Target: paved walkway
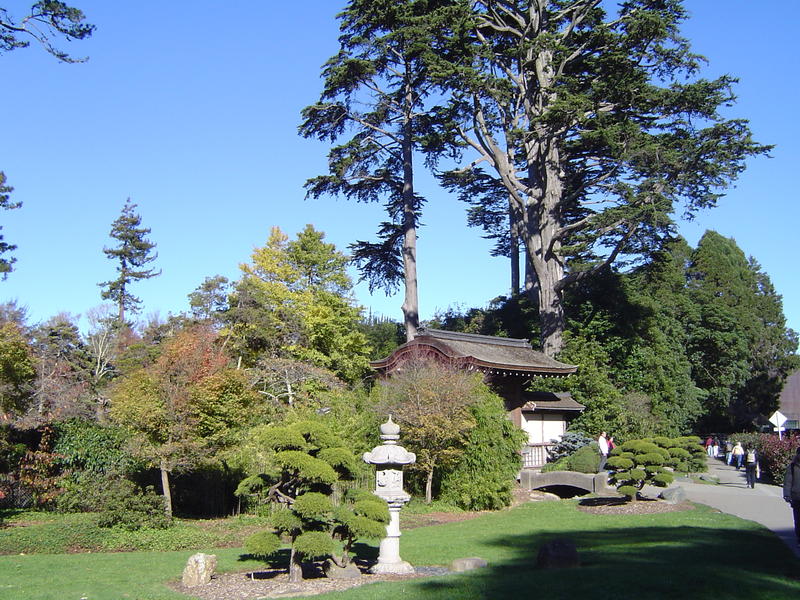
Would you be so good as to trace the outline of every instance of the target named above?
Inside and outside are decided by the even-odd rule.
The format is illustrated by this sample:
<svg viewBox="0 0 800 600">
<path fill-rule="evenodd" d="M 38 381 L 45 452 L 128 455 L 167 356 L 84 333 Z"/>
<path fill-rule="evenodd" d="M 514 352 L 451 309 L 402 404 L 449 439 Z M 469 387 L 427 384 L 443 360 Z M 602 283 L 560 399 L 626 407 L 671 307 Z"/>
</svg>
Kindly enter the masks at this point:
<svg viewBox="0 0 800 600">
<path fill-rule="evenodd" d="M 721 511 L 745 519 L 757 522 L 771 530 L 800 558 L 800 551 L 794 534 L 793 517 L 790 505 L 783 500 L 782 487 L 764 484 L 757 481 L 754 489 L 746 486 L 744 469 L 737 471 L 735 467 L 729 466 L 719 459 L 709 459 L 709 474 L 719 478 L 719 485 L 713 485 L 683 481 L 677 482 L 685 490 L 688 500 L 708 505 Z"/>
</svg>

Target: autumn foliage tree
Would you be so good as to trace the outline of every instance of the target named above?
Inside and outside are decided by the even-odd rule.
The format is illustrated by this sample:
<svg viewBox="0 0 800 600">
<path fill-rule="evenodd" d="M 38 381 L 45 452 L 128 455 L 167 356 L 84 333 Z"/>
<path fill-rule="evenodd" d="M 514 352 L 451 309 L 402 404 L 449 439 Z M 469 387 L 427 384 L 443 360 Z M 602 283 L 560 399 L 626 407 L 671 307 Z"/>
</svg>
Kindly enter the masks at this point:
<svg viewBox="0 0 800 600">
<path fill-rule="evenodd" d="M 230 337 L 232 351 L 240 355 L 244 366 L 252 366 L 262 357 L 296 359 L 329 370 L 345 381 L 357 381 L 368 371 L 368 348 L 366 338 L 358 327 L 361 314 L 352 297 L 352 282 L 346 272 L 347 258 L 331 244 L 324 241 L 324 234 L 309 225 L 292 240 L 278 228 L 273 228 L 265 245 L 254 250 L 251 262 L 241 265 L 243 275 L 231 297 L 230 307 L 226 313 L 223 335 Z"/>
<path fill-rule="evenodd" d="M 469 375 L 450 366 L 420 359 L 405 363 L 402 370 L 382 382 L 376 391 L 378 397 L 377 410 L 382 414 L 389 414 L 402 428 L 403 444 L 416 453 L 417 461 L 409 470 L 423 474 L 426 503 L 432 502 L 435 476 L 439 475 L 439 470 L 455 466 L 463 454 L 471 431 L 476 422 L 470 408 L 474 401 L 481 383 L 478 375 Z"/>
<path fill-rule="evenodd" d="M 216 417 L 210 414 L 208 403 L 213 407 L 214 403 L 200 402 L 206 396 L 201 392 L 211 384 L 208 379 L 218 374 L 227 363 L 227 358 L 219 349 L 214 332 L 203 328 L 191 328 L 180 332 L 173 338 L 165 342 L 160 356 L 152 366 L 140 369 L 120 379 L 112 389 L 110 415 L 113 420 L 134 433 L 135 452 L 160 470 L 162 487 L 168 515 L 172 512 L 170 473 L 194 465 L 209 451 L 205 438 L 210 432 L 203 429 L 205 423 L 209 428 Z"/>
</svg>

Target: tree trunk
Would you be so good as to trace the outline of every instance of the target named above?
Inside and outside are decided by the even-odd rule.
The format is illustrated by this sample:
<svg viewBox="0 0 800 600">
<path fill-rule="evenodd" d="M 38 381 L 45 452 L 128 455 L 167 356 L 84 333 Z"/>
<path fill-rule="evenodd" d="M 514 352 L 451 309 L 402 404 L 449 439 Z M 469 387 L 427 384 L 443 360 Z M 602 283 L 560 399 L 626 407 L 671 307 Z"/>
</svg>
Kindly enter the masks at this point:
<svg viewBox="0 0 800 600">
<path fill-rule="evenodd" d="M 169 472 L 165 467 L 163 459 L 160 466 L 162 491 L 165 501 L 165 511 L 168 517 L 172 518 L 173 511 L 169 478 Z"/>
<path fill-rule="evenodd" d="M 293 546 L 290 551 L 289 576 L 289 581 L 292 583 L 298 583 L 303 580 L 302 567 L 299 557 Z"/>
<path fill-rule="evenodd" d="M 561 278 L 557 273 L 561 271 L 560 266 L 554 261 L 549 261 L 556 264 L 549 264 L 544 279 L 540 276 L 538 289 L 542 352 L 552 358 L 560 352 L 563 346 L 563 333 L 565 329 L 565 317 L 561 291 L 557 289 L 557 283 Z"/>
<path fill-rule="evenodd" d="M 432 504 L 432 494 L 433 472 L 432 467 L 427 473 L 425 489 L 425 500 L 426 504 Z"/>
<path fill-rule="evenodd" d="M 407 341 L 413 340 L 419 326 L 419 316 L 416 247 L 416 216 L 413 180 L 413 134 L 411 118 L 414 102 L 411 84 L 407 78 L 406 87 L 405 112 L 402 136 L 403 180 L 402 198 L 403 208 L 402 224 L 403 236 L 403 245 L 402 252 L 404 272 L 405 296 L 402 308 Z"/>
<path fill-rule="evenodd" d="M 519 233 L 519 220 L 516 214 L 513 200 L 509 197 L 509 236 L 510 244 L 509 251 L 511 274 L 511 296 L 515 298 L 520 292 L 521 287 L 520 272 Z"/>
</svg>

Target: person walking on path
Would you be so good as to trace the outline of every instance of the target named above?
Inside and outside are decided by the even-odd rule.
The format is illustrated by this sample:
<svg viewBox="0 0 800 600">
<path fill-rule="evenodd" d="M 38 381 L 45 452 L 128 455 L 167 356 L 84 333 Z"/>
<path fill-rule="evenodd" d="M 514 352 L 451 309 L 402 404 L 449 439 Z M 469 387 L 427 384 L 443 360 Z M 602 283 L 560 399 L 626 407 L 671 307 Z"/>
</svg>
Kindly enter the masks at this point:
<svg viewBox="0 0 800 600">
<path fill-rule="evenodd" d="M 744 464 L 745 468 L 746 482 L 748 487 L 754 489 L 756 480 L 760 475 L 759 459 L 758 454 L 755 448 L 749 445 L 745 452 Z"/>
<path fill-rule="evenodd" d="M 713 449 L 713 438 L 710 436 L 708 436 L 704 444 L 708 457 L 712 457 Z"/>
<path fill-rule="evenodd" d="M 798 546 L 800 546 L 800 448 L 798 448 L 794 458 L 788 466 L 784 477 L 783 494 L 784 500 L 790 503 L 793 511 L 794 529 Z"/>
<path fill-rule="evenodd" d="M 603 471 L 608 457 L 609 451 L 608 441 L 607 440 L 605 431 L 602 431 L 597 441 L 598 446 L 600 454 L 600 460 L 598 468 L 598 472 Z"/>
<path fill-rule="evenodd" d="M 732 461 L 738 471 L 742 466 L 744 454 L 744 450 L 742 446 L 741 442 L 736 442 L 732 451 Z"/>
<path fill-rule="evenodd" d="M 727 465 L 731 465 L 732 457 L 733 444 L 730 440 L 726 440 L 725 445 L 725 462 Z"/>
</svg>

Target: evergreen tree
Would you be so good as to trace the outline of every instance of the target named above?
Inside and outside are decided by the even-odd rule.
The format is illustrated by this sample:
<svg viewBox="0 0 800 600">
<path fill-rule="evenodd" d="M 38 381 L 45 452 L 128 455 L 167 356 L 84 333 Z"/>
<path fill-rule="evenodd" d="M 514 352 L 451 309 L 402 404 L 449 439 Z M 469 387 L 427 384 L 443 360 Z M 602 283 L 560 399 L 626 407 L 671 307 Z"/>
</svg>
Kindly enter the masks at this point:
<svg viewBox="0 0 800 600">
<path fill-rule="evenodd" d="M 253 366 L 261 356 L 297 359 L 330 370 L 347 382 L 357 381 L 368 369 L 368 343 L 359 328 L 361 311 L 352 298 L 352 283 L 346 272 L 347 259 L 331 244 L 324 242 L 324 234 L 309 225 L 292 241 L 279 229 L 274 227 L 265 246 L 255 249 L 250 263 L 242 265 L 243 275 L 230 299 L 230 307 L 226 314 L 226 328 L 222 333 L 230 337 L 233 349 L 247 366 Z"/>
<path fill-rule="evenodd" d="M 19 208 L 22 204 L 18 202 L 11 202 L 10 195 L 14 188 L 6 185 L 6 175 L 0 170 L 0 209 L 10 210 Z M 2 234 L 0 234 L 0 271 L 3 275 L 3 278 L 7 277 L 7 274 L 12 271 L 12 266 L 16 259 L 12 257 L 8 258 L 2 256 L 16 249 L 16 246 L 5 242 Z"/>
<path fill-rule="evenodd" d="M 156 245 L 147 239 L 150 229 L 141 226 L 141 216 L 135 212 L 136 205 L 128 198 L 119 217 L 112 223 L 110 236 L 118 242 L 116 247 L 102 249 L 108 258 L 118 262 L 117 271 L 119 275 L 117 279 L 97 284 L 106 289 L 101 294 L 102 299 L 114 301 L 118 308 L 118 320 L 124 324 L 126 311 L 137 313 L 141 300 L 131 293 L 130 288 L 132 283 L 158 276 L 162 271 L 144 267 L 155 260 L 158 254 L 152 252 Z"/>
<path fill-rule="evenodd" d="M 679 205 L 689 213 L 715 205 L 724 190 L 745 167 L 745 159 L 769 149 L 752 141 L 746 121 L 724 118 L 719 111 L 734 101 L 732 76 L 709 80 L 696 78 L 701 61 L 678 31 L 687 14 L 680 1 L 630 0 L 611 13 L 599 0 L 554 0 L 545 2 L 485 0 L 461 3 L 468 6 L 456 29 L 465 33 L 462 50 L 451 65 L 446 92 L 452 100 L 440 134 L 476 153 L 477 159 L 450 175 L 473 180 L 476 173 L 489 173 L 502 183 L 520 218 L 519 232 L 536 279 L 543 351 L 552 356 L 561 349 L 565 320 L 563 294 L 572 284 L 618 259 L 643 253 L 672 229 L 672 214 Z"/>
<path fill-rule="evenodd" d="M 61 1 L 41 0 L 33 4 L 28 15 L 16 18 L 9 14 L 6 8 L 0 7 L 0 53 L 9 52 L 16 49 L 28 47 L 31 40 L 35 40 L 49 53 L 62 62 L 82 62 L 87 59 L 75 59 L 54 45 L 54 38 L 62 38 L 68 41 L 87 39 L 95 29 L 94 25 L 84 23 L 84 12 Z"/>
<path fill-rule="evenodd" d="M 734 240 L 726 238 L 713 231 L 707 231 L 700 240 L 688 268 L 689 286 L 692 299 L 697 306 L 697 318 L 690 326 L 689 346 L 695 382 L 708 393 L 705 424 L 708 429 L 726 429 L 747 426 L 756 415 L 770 412 L 776 408 L 775 403 L 784 379 L 795 363 L 794 353 L 797 347 L 796 333 L 786 328 L 780 296 L 776 294 L 768 277 L 753 259 L 748 260 Z"/>
<path fill-rule="evenodd" d="M 446 25 L 446 2 L 431 0 L 351 0 L 339 16 L 341 22 L 340 51 L 327 62 L 323 70 L 325 85 L 319 102 L 303 109 L 302 135 L 336 142 L 348 135 L 345 142 L 332 148 L 329 154 L 330 174 L 310 179 L 306 186 L 311 197 L 333 194 L 364 202 L 384 201 L 389 219 L 380 225 L 377 243 L 360 241 L 352 245 L 353 255 L 372 291 L 378 287 L 392 293 L 402 281 L 406 292 L 402 307 L 407 340 L 413 339 L 419 323 L 416 240 L 423 198 L 414 191 L 414 154 L 428 130 L 425 100 L 432 90 L 429 74 L 435 54 L 433 48 L 441 50 L 442 32 Z"/>
</svg>

